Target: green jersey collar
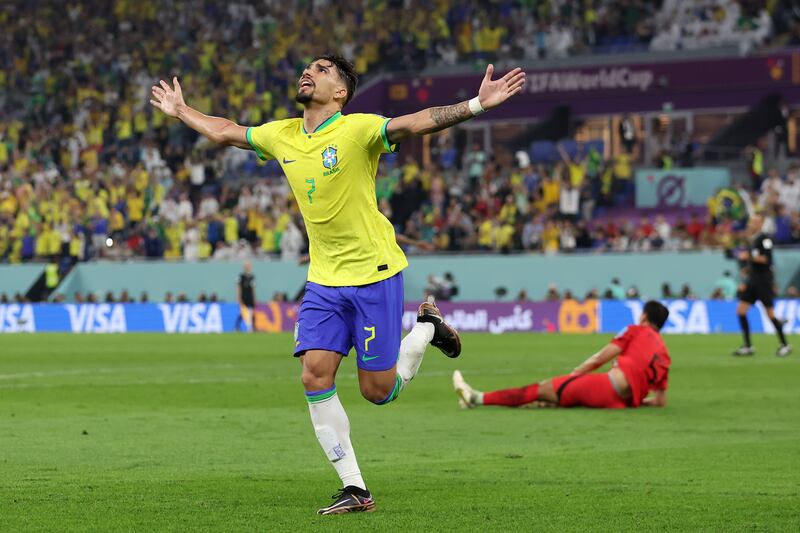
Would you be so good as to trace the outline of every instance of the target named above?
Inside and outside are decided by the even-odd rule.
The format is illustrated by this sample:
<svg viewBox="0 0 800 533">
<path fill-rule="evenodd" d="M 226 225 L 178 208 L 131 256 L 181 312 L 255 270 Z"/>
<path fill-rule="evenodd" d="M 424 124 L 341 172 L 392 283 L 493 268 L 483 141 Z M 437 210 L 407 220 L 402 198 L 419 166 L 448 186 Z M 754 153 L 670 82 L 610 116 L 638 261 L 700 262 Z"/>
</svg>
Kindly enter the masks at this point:
<svg viewBox="0 0 800 533">
<path fill-rule="evenodd" d="M 318 126 L 312 133 L 316 133 L 320 131 L 334 122 L 342 116 L 341 112 L 337 112 L 331 116 Z M 304 134 L 308 134 L 305 128 L 303 123 L 302 130 Z"/>
</svg>

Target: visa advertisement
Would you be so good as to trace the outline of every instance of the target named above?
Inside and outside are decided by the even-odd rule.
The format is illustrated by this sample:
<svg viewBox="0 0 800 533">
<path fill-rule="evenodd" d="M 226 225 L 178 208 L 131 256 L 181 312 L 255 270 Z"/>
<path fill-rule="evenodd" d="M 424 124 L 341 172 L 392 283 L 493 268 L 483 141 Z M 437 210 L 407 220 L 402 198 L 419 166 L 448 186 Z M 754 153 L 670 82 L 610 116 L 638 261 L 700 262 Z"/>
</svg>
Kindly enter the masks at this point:
<svg viewBox="0 0 800 533">
<path fill-rule="evenodd" d="M 297 304 L 273 303 L 257 304 L 253 312 L 232 303 L 122 304 L 0 304 L 0 333 L 68 332 L 79 333 L 116 333 L 139 332 L 180 333 L 226 333 L 249 330 L 253 326 L 257 332 L 293 332 L 298 310 Z M 553 302 L 441 302 L 439 306 L 448 322 L 462 332 L 486 332 L 496 334 L 519 332 L 571 333 L 616 333 L 638 320 L 645 302 L 636 300 L 620 301 L 603 300 L 582 302 L 573 301 Z M 739 326 L 735 313 L 736 302 L 709 300 L 670 300 L 664 302 L 671 314 L 663 332 L 680 334 L 738 333 Z M 800 333 L 800 299 L 776 300 L 775 311 L 777 316 L 786 321 L 784 328 L 785 333 Z M 749 311 L 751 331 L 755 333 L 774 333 L 774 328 L 760 303 Z M 416 321 L 417 306 L 406 303 L 403 319 L 404 329 L 409 330 Z"/>
</svg>

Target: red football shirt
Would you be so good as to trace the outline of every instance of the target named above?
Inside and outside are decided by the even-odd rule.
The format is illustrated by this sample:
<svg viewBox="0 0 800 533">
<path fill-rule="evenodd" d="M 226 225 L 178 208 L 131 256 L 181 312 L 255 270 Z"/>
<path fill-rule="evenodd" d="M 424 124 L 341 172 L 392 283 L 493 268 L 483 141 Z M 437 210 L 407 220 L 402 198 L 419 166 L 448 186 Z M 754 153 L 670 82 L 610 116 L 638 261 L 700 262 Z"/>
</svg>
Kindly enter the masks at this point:
<svg viewBox="0 0 800 533">
<path fill-rule="evenodd" d="M 671 361 L 666 347 L 659 333 L 650 326 L 632 325 L 611 341 L 622 350 L 615 363 L 625 376 L 631 389 L 632 395 L 631 401 L 633 406 L 639 406 L 651 390 L 666 390 L 668 385 L 668 374 Z"/>
</svg>

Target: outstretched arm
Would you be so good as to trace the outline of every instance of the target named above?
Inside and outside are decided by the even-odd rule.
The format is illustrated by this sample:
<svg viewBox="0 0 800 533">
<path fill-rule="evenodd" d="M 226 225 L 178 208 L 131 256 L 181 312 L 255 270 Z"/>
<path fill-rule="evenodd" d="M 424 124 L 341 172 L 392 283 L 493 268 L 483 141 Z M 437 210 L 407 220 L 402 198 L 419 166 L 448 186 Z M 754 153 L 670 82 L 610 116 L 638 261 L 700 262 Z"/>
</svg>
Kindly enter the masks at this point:
<svg viewBox="0 0 800 533">
<path fill-rule="evenodd" d="M 621 353 L 621 348 L 615 344 L 609 343 L 599 351 L 591 356 L 574 370 L 573 373 L 582 375 L 590 373 L 601 367 Z"/>
<path fill-rule="evenodd" d="M 516 68 L 497 80 L 491 80 L 494 70 L 493 65 L 489 64 L 479 90 L 476 102 L 464 101 L 450 106 L 432 107 L 415 113 L 394 118 L 387 125 L 387 137 L 391 144 L 399 143 L 412 136 L 420 136 L 440 131 L 465 121 L 484 111 L 494 108 L 522 90 L 525 82 L 525 74 L 520 68 Z"/>
<path fill-rule="evenodd" d="M 170 87 L 165 81 L 161 80 L 159 86 L 153 86 L 151 104 L 169 116 L 179 119 L 188 126 L 215 143 L 234 146 L 245 149 L 252 149 L 247 140 L 247 128 L 236 124 L 227 119 L 205 115 L 185 104 L 182 94 L 182 90 L 177 77 L 173 77 L 174 88 Z"/>
</svg>

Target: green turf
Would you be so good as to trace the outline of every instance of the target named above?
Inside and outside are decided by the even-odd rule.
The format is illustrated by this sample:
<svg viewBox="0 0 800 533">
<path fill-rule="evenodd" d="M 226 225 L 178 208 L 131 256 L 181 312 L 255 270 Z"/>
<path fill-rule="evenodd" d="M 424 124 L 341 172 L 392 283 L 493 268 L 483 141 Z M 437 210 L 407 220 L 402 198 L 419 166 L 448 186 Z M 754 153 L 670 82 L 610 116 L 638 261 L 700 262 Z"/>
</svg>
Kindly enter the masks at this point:
<svg viewBox="0 0 800 533">
<path fill-rule="evenodd" d="M 757 357 L 734 359 L 727 354 L 739 343 L 735 336 L 678 336 L 667 339 L 674 360 L 668 408 L 619 411 L 482 409 L 459 411 L 450 386 L 450 372 L 457 366 L 477 388 L 494 388 L 517 385 L 568 371 L 608 338 L 604 336 L 525 335 L 466 335 L 462 359 L 453 362 L 430 349 L 419 376 L 393 405 L 377 407 L 359 398 L 352 359 L 344 364 L 337 384 L 352 424 L 352 437 L 364 475 L 377 500 L 377 513 L 320 518 L 313 514 L 339 485 L 315 439 L 299 381 L 299 364 L 285 354 L 292 348 L 289 335 L 231 336 L 130 335 L 116 336 L 0 335 L 0 531 L 42 530 L 83 531 L 451 530 L 455 531 L 556 530 L 798 530 L 800 526 L 800 356 L 776 359 L 774 338 L 757 335 Z"/>
</svg>

